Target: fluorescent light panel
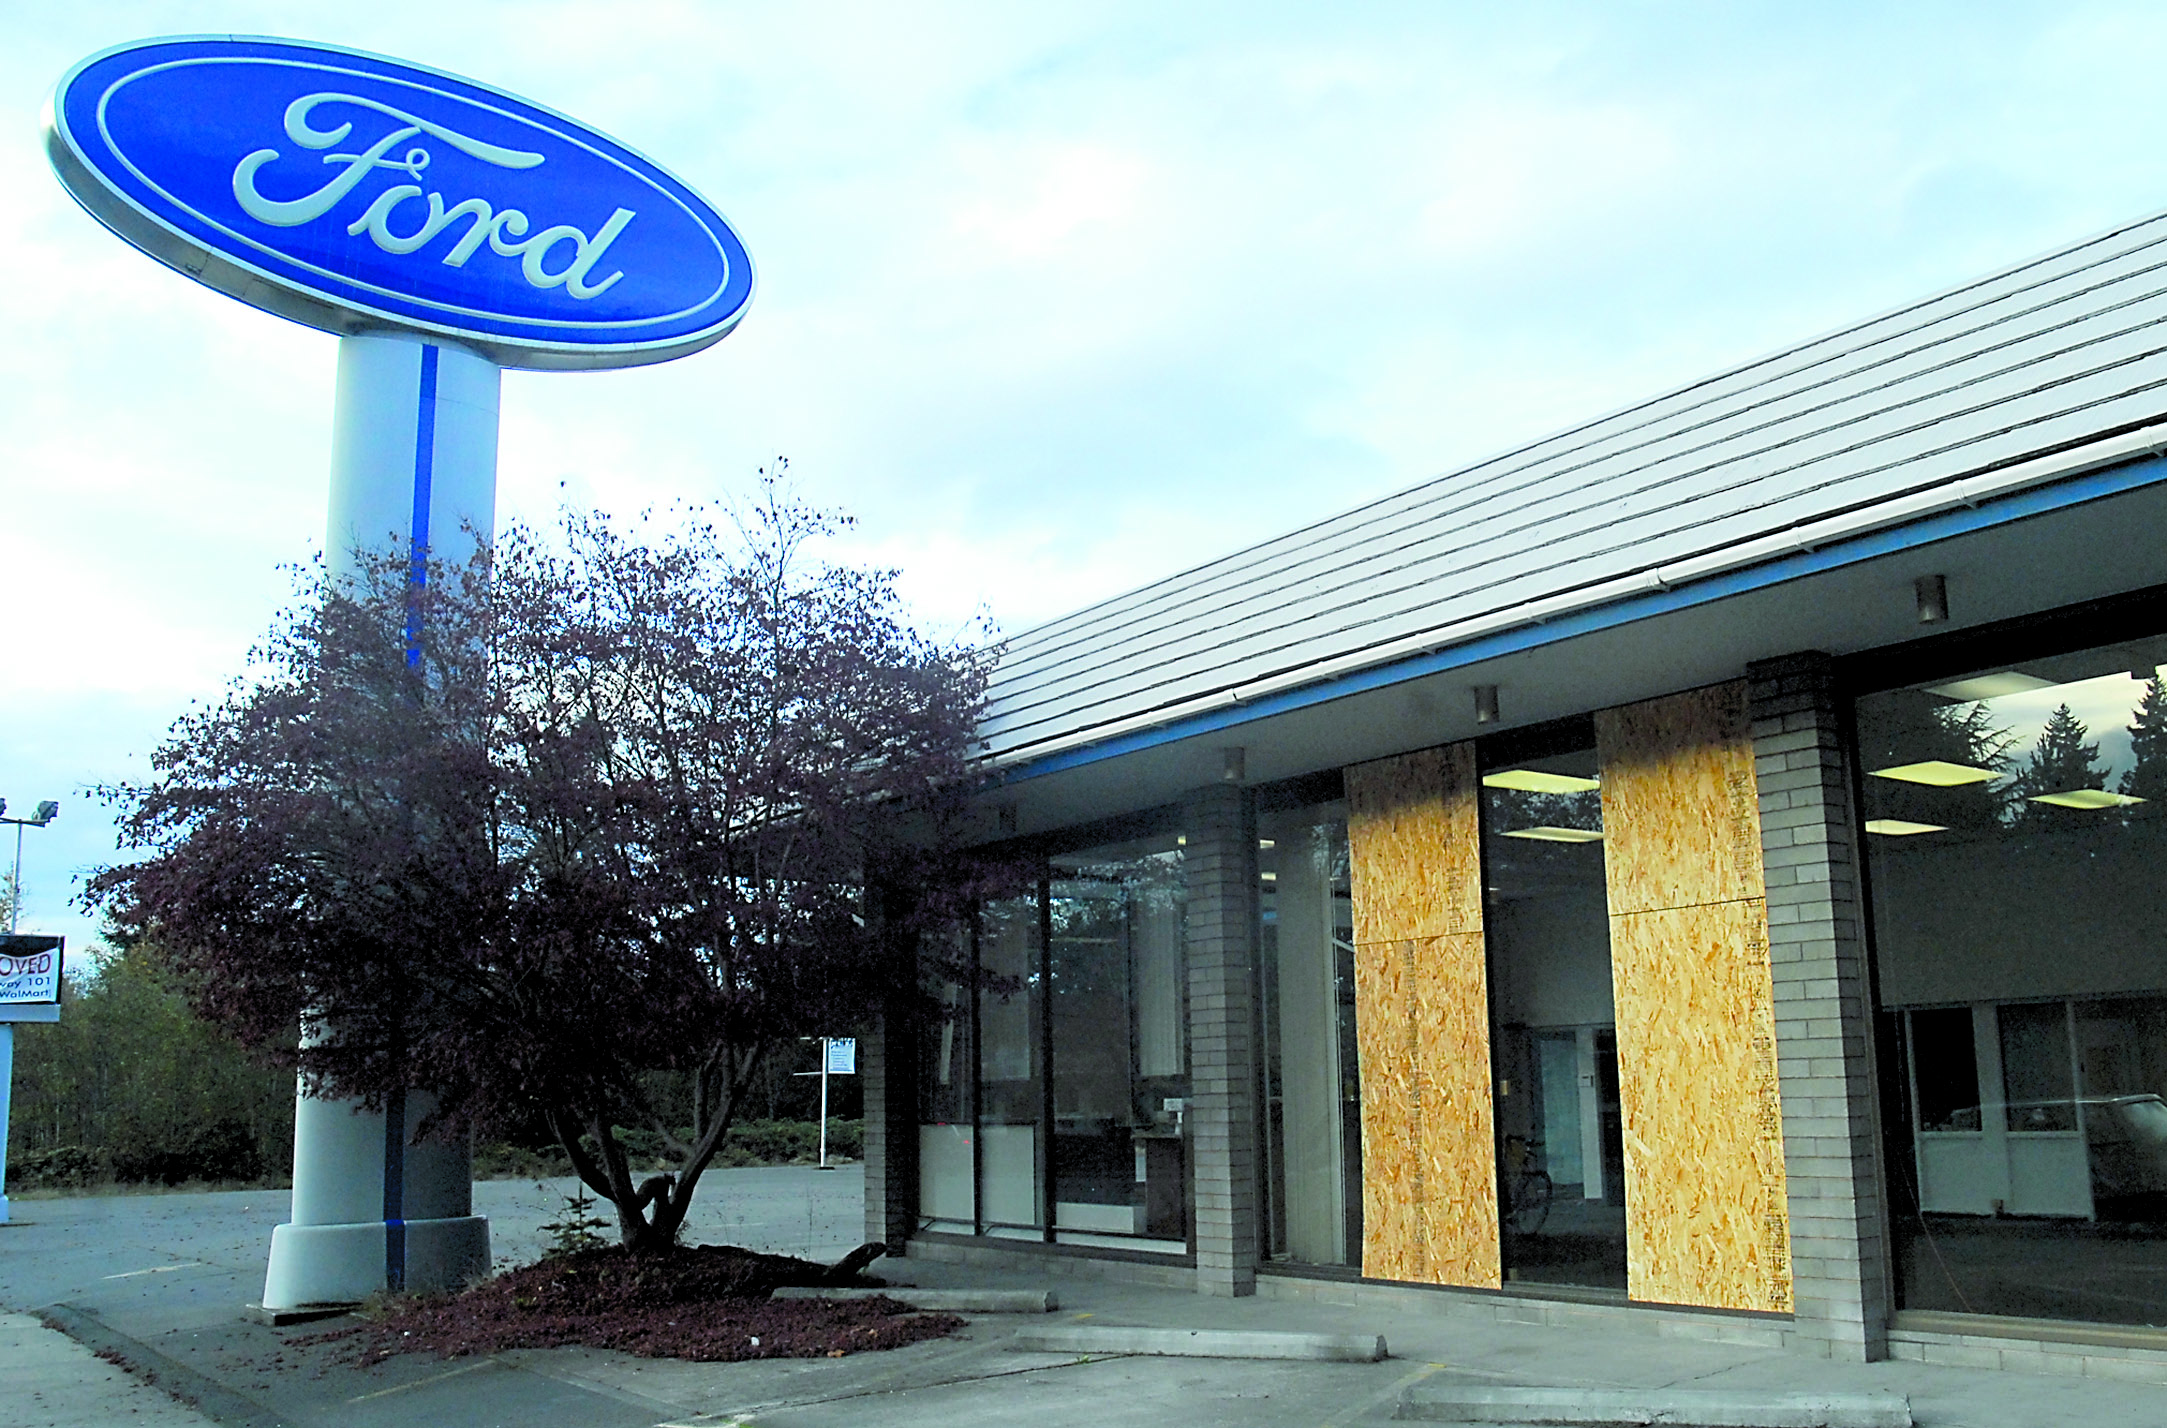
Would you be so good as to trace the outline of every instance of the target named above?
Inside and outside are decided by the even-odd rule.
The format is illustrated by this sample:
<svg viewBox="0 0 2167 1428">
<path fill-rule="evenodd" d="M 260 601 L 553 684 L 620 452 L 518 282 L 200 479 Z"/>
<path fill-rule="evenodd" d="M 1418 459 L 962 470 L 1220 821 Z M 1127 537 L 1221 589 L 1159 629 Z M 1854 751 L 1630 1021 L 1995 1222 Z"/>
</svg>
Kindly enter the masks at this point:
<svg viewBox="0 0 2167 1428">
<path fill-rule="evenodd" d="M 1927 687 L 1926 691 L 1953 700 L 1968 702 L 1993 699 L 2050 687 L 2053 682 L 2013 671 L 2005 671 Z"/>
<path fill-rule="evenodd" d="M 1946 831 L 1946 826 L 1914 822 L 1905 819 L 1869 819 L 1864 826 L 1867 832 L 1886 836 L 1911 836 L 1942 831 Z"/>
<path fill-rule="evenodd" d="M 2143 802 L 2144 798 L 2095 789 L 2078 789 L 2033 796 L 2028 801 L 2065 808 L 2081 810 L 2098 810 L 2127 806 Z"/>
<path fill-rule="evenodd" d="M 1600 787 L 1599 780 L 1530 769 L 1512 769 L 1485 775 L 1481 781 L 1487 787 L 1545 794 L 1569 794 L 1596 790 Z"/>
<path fill-rule="evenodd" d="M 1945 788 L 1988 782 L 2000 776 L 1995 770 L 1937 760 L 1933 760 L 1870 771 L 1873 776 L 1934 787 Z"/>
<path fill-rule="evenodd" d="M 1604 835 L 1600 831 L 1543 825 L 1531 828 L 1507 831 L 1503 836 L 1538 841 L 1572 844 L 1578 844 L 1601 841 Z"/>
</svg>

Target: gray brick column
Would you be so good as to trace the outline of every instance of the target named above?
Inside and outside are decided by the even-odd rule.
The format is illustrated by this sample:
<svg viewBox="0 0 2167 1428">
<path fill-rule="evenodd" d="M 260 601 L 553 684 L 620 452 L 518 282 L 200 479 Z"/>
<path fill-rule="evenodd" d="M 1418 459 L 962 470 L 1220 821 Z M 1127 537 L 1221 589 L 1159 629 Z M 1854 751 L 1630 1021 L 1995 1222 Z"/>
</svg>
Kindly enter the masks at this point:
<svg viewBox="0 0 2167 1428">
<path fill-rule="evenodd" d="M 866 1241 L 884 1243 L 897 1255 L 915 1230 L 918 1189 L 918 1151 L 917 1042 L 910 1008 L 892 1001 L 860 1035 L 858 1066 L 863 1097 L 864 1204 Z M 875 885 L 865 903 L 874 934 L 892 942 L 892 955 L 901 963 L 915 967 L 920 952 L 914 939 L 902 930 L 907 893 L 888 885 Z"/>
<path fill-rule="evenodd" d="M 1797 1347 L 1844 1360 L 1885 1358 L 1891 1298 L 1875 1085 L 1871 996 L 1851 783 L 1829 657 L 1807 652 L 1750 666 L 1754 745 L 1765 864 L 1789 1207 Z"/>
<path fill-rule="evenodd" d="M 1254 835 L 1240 786 L 1228 782 L 1198 791 L 1185 801 L 1190 1087 L 1186 1117 L 1192 1166 L 1198 1291 L 1206 1295 L 1237 1296 L 1253 1294 L 1259 1255 L 1257 1101 L 1256 925 Z"/>
<path fill-rule="evenodd" d="M 865 1240 L 882 1242 L 898 1255 L 915 1229 L 917 1189 L 917 1100 L 913 1074 L 916 1066 L 915 1047 L 907 1015 L 892 1011 L 879 1019 L 859 1041 L 859 1071 L 862 1079 L 865 1186 Z"/>
</svg>

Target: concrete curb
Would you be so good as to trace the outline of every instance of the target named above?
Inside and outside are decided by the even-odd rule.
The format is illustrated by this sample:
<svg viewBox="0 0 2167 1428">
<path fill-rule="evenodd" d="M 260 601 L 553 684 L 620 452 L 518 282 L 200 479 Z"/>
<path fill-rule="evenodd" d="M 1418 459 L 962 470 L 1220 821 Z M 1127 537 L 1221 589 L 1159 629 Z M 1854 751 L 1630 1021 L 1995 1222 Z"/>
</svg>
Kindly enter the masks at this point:
<svg viewBox="0 0 2167 1428">
<path fill-rule="evenodd" d="M 1913 1428 L 1908 1399 L 1883 1393 L 1825 1395 L 1756 1393 L 1749 1390 L 1632 1390 L 1560 1388 L 1476 1388 L 1418 1385 L 1403 1393 L 1396 1418 L 1449 1423 L 1530 1425 L 1540 1428 L 1636 1428 L 1662 1424 L 1664 1428 Z"/>
<path fill-rule="evenodd" d="M 244 1317 L 251 1321 L 273 1327 L 283 1327 L 349 1315 L 361 1306 L 357 1303 L 306 1306 L 282 1309 L 267 1309 L 260 1304 L 252 1302 L 244 1306 Z"/>
<path fill-rule="evenodd" d="M 1385 1340 L 1380 1336 L 1254 1331 L 1228 1331 L 1092 1326 L 1022 1329 L 1006 1345 L 1016 1351 L 1108 1355 L 1133 1355 L 1338 1362 L 1377 1362 L 1389 1356 Z"/>
<path fill-rule="evenodd" d="M 922 1289 L 902 1286 L 875 1289 L 803 1287 L 776 1288 L 770 1296 L 775 1299 L 858 1299 L 886 1297 L 922 1310 L 961 1313 L 1046 1313 L 1058 1309 L 1057 1297 L 1050 1291 Z"/>
<path fill-rule="evenodd" d="M 42 1322 L 217 1423 L 235 1428 L 287 1428 L 287 1421 L 202 1374 L 109 1326 L 89 1311 L 61 1303 L 33 1311 Z"/>
</svg>

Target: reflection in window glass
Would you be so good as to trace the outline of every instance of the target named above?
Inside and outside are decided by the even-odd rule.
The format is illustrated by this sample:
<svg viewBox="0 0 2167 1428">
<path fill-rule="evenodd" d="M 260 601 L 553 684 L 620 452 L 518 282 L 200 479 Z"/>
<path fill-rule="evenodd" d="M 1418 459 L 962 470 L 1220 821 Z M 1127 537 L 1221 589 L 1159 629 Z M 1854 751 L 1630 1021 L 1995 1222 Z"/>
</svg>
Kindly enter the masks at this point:
<svg viewBox="0 0 2167 1428">
<path fill-rule="evenodd" d="M 2022 662 L 1863 697 L 1857 704 L 1858 747 L 1881 1005 L 1907 1074 L 1889 1081 L 1889 1163 L 1902 1301 L 1905 1307 L 2167 1326 L 2167 925 L 2159 918 L 2158 873 L 2167 857 L 2167 689 L 2159 676 L 2167 642 L 2154 640 Z"/>
<path fill-rule="evenodd" d="M 1351 898 L 1344 804 L 1337 802 L 1258 814 L 1261 1000 L 1264 1009 L 1267 1153 L 1271 1176 L 1269 1239 L 1275 1258 L 1308 1264 L 1359 1265 L 1361 1248 L 1360 1087 L 1356 1038 Z"/>
<path fill-rule="evenodd" d="M 1049 907 L 1054 1114 L 1053 1163 L 1055 1226 L 1065 1240 L 1083 1243 L 1098 1235 L 1139 1236 L 1183 1247 L 1188 1237 L 1187 1158 L 1182 1134 L 1187 1094 L 1183 868 L 1180 846 L 1171 837 L 1059 856 L 1053 860 Z"/>
<path fill-rule="evenodd" d="M 1917 1010 L 1910 1014 L 1913 1081 L 1921 1132 L 1978 1130 L 1980 1099 L 1972 1013 L 1968 1007 Z"/>
<path fill-rule="evenodd" d="M 1043 1096 L 1039 1057 L 1040 940 L 1039 907 L 1036 898 L 1020 898 L 986 904 L 979 916 L 979 965 L 987 981 L 979 993 L 980 1076 L 979 1177 L 981 1224 L 991 1232 L 1031 1230 L 1043 1226 L 1039 1134 Z"/>
<path fill-rule="evenodd" d="M 1626 1288 L 1623 1154 L 1600 795 L 1595 749 L 1582 745 L 1531 757 L 1485 754 L 1482 798 L 1485 916 L 1494 1012 L 1492 1043 L 1504 1266 L 1508 1280 Z"/>
<path fill-rule="evenodd" d="M 919 1075 L 919 1216 L 927 1228 L 969 1234 L 976 1229 L 974 1070 L 976 1063 L 971 1002 L 962 985 L 945 977 L 929 988 L 936 1010 L 921 1032 Z M 959 960 L 968 966 L 968 929 L 957 934 L 964 947 Z"/>
<path fill-rule="evenodd" d="M 2073 1132 L 2076 1126 L 2073 1064 L 2068 1022 L 2069 1008 L 2064 1002 L 2041 1004 L 2019 1004 L 2000 1007 L 1998 1016 L 2007 1125 L 2011 1132 Z"/>
</svg>

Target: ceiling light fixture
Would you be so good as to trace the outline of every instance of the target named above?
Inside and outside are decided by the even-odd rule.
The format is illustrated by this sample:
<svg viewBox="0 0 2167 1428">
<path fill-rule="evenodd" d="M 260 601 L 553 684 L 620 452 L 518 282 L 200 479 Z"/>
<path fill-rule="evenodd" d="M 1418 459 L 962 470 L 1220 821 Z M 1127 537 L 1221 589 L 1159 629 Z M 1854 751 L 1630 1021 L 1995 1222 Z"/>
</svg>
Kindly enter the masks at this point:
<svg viewBox="0 0 2167 1428">
<path fill-rule="evenodd" d="M 2013 671 L 2004 671 L 1926 687 L 1926 692 L 1961 702 L 1989 700 L 2051 687 L 2054 682 Z"/>
<path fill-rule="evenodd" d="M 1958 787 L 1992 781 L 2001 775 L 1995 770 L 1939 760 L 1931 760 L 1870 771 L 1873 776 L 1941 788 Z"/>
<path fill-rule="evenodd" d="M 1936 825 L 1899 819 L 1884 818 L 1868 820 L 1864 826 L 1868 833 L 1886 836 L 1912 836 L 1942 831 L 1946 831 L 1946 825 Z"/>
<path fill-rule="evenodd" d="M 1543 825 L 1531 828 L 1507 831 L 1503 836 L 1530 840 L 1570 844 L 1580 844 L 1601 841 L 1605 835 L 1600 831 Z"/>
<path fill-rule="evenodd" d="M 1512 769 L 1484 775 L 1481 782 L 1487 787 L 1546 794 L 1567 794 L 1593 791 L 1600 787 L 1599 780 L 1530 769 Z"/>
<path fill-rule="evenodd" d="M 1936 624 L 1948 622 L 1949 616 L 1946 576 L 1939 574 L 1931 574 L 1919 577 L 1914 581 L 1916 613 L 1919 624 Z"/>
<path fill-rule="evenodd" d="M 2141 797 L 2121 794 L 2099 789 L 2078 789 L 2031 796 L 2028 801 L 2059 807 L 2080 810 L 2099 810 L 2133 805 L 2146 801 Z"/>
</svg>

